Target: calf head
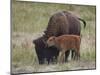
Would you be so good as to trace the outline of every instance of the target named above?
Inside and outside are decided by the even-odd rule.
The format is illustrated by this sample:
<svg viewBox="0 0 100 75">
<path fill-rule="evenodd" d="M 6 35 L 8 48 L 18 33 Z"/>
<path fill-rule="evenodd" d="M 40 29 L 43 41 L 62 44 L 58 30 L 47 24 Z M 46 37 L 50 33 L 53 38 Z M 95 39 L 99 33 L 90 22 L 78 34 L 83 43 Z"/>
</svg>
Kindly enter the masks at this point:
<svg viewBox="0 0 100 75">
<path fill-rule="evenodd" d="M 54 46 L 55 45 L 55 41 L 56 37 L 54 36 L 50 37 L 47 41 L 48 48 L 49 47 Z"/>
</svg>

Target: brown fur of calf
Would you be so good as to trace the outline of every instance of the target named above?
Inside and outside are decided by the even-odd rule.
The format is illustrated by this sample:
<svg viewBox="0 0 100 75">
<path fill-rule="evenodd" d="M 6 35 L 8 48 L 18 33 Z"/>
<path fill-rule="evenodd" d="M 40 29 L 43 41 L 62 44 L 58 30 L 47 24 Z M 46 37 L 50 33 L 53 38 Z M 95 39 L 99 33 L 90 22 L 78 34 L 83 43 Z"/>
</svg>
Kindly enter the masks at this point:
<svg viewBox="0 0 100 75">
<path fill-rule="evenodd" d="M 65 52 L 71 49 L 73 49 L 75 53 L 75 58 L 78 60 L 80 57 L 80 44 L 81 40 L 80 36 L 74 35 L 64 35 L 57 37 L 53 36 L 48 39 L 47 42 L 47 43 L 49 47 L 51 46 L 55 46 L 55 47 L 59 49 L 57 50 L 60 50 L 58 58 L 58 62 L 63 62 L 65 59 L 64 60 Z"/>
</svg>

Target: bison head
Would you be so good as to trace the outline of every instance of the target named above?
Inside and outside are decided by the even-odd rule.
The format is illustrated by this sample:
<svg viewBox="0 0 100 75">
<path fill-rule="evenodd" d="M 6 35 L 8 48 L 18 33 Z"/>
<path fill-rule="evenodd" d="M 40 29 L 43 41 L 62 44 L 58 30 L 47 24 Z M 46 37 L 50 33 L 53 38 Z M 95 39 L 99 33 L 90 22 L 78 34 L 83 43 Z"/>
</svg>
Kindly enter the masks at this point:
<svg viewBox="0 0 100 75">
<path fill-rule="evenodd" d="M 49 47 L 54 46 L 55 45 L 55 41 L 56 37 L 54 36 L 50 37 L 47 41 L 48 48 Z"/>
</svg>

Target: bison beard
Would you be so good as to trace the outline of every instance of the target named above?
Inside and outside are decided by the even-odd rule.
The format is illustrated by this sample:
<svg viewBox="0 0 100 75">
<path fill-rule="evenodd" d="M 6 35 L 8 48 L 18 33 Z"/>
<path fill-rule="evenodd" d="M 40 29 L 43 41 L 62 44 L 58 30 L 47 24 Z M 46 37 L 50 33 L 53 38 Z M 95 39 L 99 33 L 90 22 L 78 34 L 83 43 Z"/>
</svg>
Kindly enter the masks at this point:
<svg viewBox="0 0 100 75">
<path fill-rule="evenodd" d="M 66 11 L 61 11 L 63 12 L 59 12 L 55 14 L 52 16 L 51 17 L 48 23 L 48 25 L 45 31 L 43 32 L 46 34 L 42 35 L 44 36 L 36 40 L 34 40 L 35 47 L 36 51 L 39 61 L 40 64 L 44 63 L 44 59 L 47 58 L 45 59 L 50 59 L 48 60 L 47 61 L 49 62 L 49 60 L 52 60 L 53 57 L 56 56 L 57 56 L 57 51 L 56 53 L 57 49 L 55 48 L 45 48 L 45 43 L 40 39 L 44 39 L 46 42 L 48 38 L 52 36 L 60 36 L 66 34 L 70 34 L 71 35 L 72 34 L 80 36 L 81 27 L 80 22 L 81 20 L 84 24 L 84 29 L 86 27 L 86 23 L 83 19 L 79 18 L 76 16 Z M 70 52 L 68 50 L 65 54 L 66 61 L 67 61 L 67 57 L 68 57 Z M 51 50 L 51 52 L 48 51 Z"/>
</svg>

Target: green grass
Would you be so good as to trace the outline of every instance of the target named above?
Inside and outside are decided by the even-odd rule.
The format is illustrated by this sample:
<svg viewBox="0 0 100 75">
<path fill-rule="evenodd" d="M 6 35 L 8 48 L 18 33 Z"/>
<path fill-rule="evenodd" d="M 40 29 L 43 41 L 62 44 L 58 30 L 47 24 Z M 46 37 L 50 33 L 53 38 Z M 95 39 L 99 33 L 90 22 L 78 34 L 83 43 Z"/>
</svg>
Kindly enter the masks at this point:
<svg viewBox="0 0 100 75">
<path fill-rule="evenodd" d="M 74 14 L 80 17 L 86 21 L 87 25 L 85 29 L 83 27 L 83 23 L 81 23 L 81 29 L 82 39 L 80 51 L 81 51 L 81 60 L 83 60 L 87 62 L 95 61 L 95 51 L 96 53 L 95 44 L 95 20 L 96 14 L 95 16 L 96 11 L 94 10 L 96 10 L 95 6 L 87 6 L 79 5 L 61 4 L 55 4 L 45 3 L 27 2 L 20 2 L 13 0 L 12 1 L 12 48 L 12 67 L 16 68 L 20 68 L 22 67 L 24 68 L 28 66 L 31 66 L 35 73 L 36 72 L 42 71 L 41 68 L 46 68 L 48 69 L 43 71 L 52 71 L 47 68 L 49 67 L 53 68 L 51 69 L 56 71 L 65 70 L 69 70 L 74 67 L 74 68 L 80 65 L 75 61 L 69 62 L 62 65 L 61 64 L 47 65 L 48 64 L 40 65 L 39 66 L 38 61 L 34 47 L 34 45 L 30 48 L 28 44 L 26 39 L 29 39 L 30 42 L 28 43 L 31 43 L 33 39 L 37 37 L 33 35 L 37 35 L 37 33 L 39 33 L 43 32 L 46 28 L 48 24 L 48 22 L 51 16 L 52 15 L 57 12 L 60 11 L 70 11 Z M 24 44 L 25 46 L 22 45 Z M 39 34 L 38 36 L 40 36 Z"/>
<path fill-rule="evenodd" d="M 95 60 L 96 56 L 95 53 L 95 49 L 91 49 L 90 51 L 86 50 L 88 51 L 81 53 L 81 59 L 83 60 L 87 60 L 92 61 L 90 60 Z"/>
<path fill-rule="evenodd" d="M 20 48 L 15 48 L 17 49 L 13 49 L 12 51 L 13 55 L 12 53 L 12 59 L 15 64 L 16 62 L 16 65 L 20 64 L 25 65 L 29 65 L 30 64 L 31 65 L 35 63 L 36 62 L 38 62 L 36 58 L 36 54 L 34 50 L 30 49 L 26 49 L 22 48 L 24 49 Z"/>
</svg>

